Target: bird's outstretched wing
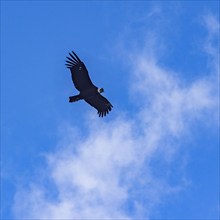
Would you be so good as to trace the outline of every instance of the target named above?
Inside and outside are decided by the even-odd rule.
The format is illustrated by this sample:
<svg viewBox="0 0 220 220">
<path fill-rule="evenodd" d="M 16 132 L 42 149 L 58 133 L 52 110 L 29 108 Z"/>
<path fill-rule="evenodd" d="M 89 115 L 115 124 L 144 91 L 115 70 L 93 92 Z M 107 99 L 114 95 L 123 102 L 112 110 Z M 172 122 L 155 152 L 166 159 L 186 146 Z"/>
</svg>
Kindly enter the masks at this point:
<svg viewBox="0 0 220 220">
<path fill-rule="evenodd" d="M 111 110 L 113 106 L 112 105 L 105 97 L 99 94 L 97 94 L 95 95 L 90 97 L 84 100 L 86 101 L 86 102 L 98 110 L 99 117 L 102 117 L 107 115 Z"/>
<path fill-rule="evenodd" d="M 72 54 L 70 53 L 69 52 L 70 57 L 67 57 L 66 64 L 67 68 L 68 68 L 71 70 L 72 78 L 73 83 L 77 90 L 81 91 L 86 90 L 91 87 L 94 86 L 90 78 L 87 70 L 85 65 L 84 64 L 74 52 L 72 50 Z"/>
</svg>

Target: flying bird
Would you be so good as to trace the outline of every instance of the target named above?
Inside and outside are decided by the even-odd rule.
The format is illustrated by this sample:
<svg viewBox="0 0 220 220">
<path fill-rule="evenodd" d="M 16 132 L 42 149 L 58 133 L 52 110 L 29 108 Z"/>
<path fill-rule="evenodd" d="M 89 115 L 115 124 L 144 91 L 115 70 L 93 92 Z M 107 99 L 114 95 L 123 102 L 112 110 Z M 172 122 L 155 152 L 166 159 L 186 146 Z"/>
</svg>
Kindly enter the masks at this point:
<svg viewBox="0 0 220 220">
<path fill-rule="evenodd" d="M 105 91 L 104 90 L 103 88 L 99 88 L 94 85 L 91 80 L 89 76 L 88 71 L 85 65 L 76 54 L 72 51 L 72 55 L 71 53 L 69 53 L 69 57 L 65 57 L 67 58 L 66 63 L 67 68 L 69 68 L 71 72 L 72 80 L 75 87 L 79 92 L 79 94 L 74 96 L 70 96 L 69 98 L 69 102 L 75 102 L 80 100 L 83 99 L 89 104 L 93 107 L 97 109 L 99 117 L 101 117 L 105 116 L 110 112 L 113 107 L 111 103 L 103 96 L 100 94 Z"/>
</svg>

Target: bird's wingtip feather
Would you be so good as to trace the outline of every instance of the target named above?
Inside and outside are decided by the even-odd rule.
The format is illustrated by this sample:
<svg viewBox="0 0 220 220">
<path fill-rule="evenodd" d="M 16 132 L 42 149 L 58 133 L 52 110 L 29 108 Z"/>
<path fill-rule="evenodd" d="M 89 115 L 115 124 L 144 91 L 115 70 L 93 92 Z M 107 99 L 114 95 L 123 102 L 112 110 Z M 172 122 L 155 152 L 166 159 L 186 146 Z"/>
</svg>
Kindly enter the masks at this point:
<svg viewBox="0 0 220 220">
<path fill-rule="evenodd" d="M 78 64 L 80 61 L 81 63 L 81 61 L 77 55 L 72 51 L 73 55 L 70 53 L 69 52 L 70 57 L 66 56 L 66 58 L 69 60 L 66 60 L 66 63 L 70 65 L 71 68 Z"/>
</svg>

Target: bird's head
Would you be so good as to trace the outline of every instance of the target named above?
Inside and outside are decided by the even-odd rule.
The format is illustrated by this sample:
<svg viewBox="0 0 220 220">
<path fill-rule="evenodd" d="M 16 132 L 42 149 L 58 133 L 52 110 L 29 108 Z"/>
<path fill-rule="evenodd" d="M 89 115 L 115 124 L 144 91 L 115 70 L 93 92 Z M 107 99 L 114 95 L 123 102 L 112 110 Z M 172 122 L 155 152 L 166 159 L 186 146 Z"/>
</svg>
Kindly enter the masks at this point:
<svg viewBox="0 0 220 220">
<path fill-rule="evenodd" d="M 98 93 L 103 93 L 104 91 L 104 89 L 103 88 L 99 88 L 97 89 Z"/>
</svg>

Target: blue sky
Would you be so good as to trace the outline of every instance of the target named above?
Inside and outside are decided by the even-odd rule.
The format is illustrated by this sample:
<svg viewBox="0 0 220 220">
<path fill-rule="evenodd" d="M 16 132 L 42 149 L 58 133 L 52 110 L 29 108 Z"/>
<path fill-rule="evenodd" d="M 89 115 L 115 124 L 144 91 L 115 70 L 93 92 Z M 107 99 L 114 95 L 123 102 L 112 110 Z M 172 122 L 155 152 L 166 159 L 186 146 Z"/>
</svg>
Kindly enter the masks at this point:
<svg viewBox="0 0 220 220">
<path fill-rule="evenodd" d="M 1 1 L 1 219 L 108 219 L 218 219 L 219 215 L 219 74 L 219 1 L 127 1 L 95 1 L 91 2 L 63 1 Z M 96 85 L 105 89 L 104 95 L 110 100 L 114 107 L 112 112 L 105 118 L 101 119 L 97 117 L 96 111 L 84 102 L 69 104 L 68 97 L 77 93 L 72 84 L 69 70 L 65 68 L 65 57 L 71 50 L 75 51 L 88 68 L 91 78 Z"/>
</svg>

